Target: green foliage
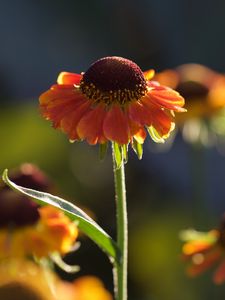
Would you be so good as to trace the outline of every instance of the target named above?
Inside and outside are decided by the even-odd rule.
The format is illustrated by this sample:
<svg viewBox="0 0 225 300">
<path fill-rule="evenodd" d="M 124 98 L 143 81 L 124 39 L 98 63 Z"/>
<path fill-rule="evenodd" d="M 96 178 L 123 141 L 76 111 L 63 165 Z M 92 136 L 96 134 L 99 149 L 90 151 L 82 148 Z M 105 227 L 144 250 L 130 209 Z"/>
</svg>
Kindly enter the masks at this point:
<svg viewBox="0 0 225 300">
<path fill-rule="evenodd" d="M 114 146 L 113 149 L 114 147 L 114 155 L 117 169 L 119 169 L 120 168 L 123 161 L 123 153 L 122 149 L 118 144 L 118 143 L 113 142 Z"/>
<path fill-rule="evenodd" d="M 138 159 L 140 159 L 141 161 L 143 154 L 143 145 L 139 143 L 134 139 L 132 143 L 132 147 L 138 157 Z"/>
</svg>

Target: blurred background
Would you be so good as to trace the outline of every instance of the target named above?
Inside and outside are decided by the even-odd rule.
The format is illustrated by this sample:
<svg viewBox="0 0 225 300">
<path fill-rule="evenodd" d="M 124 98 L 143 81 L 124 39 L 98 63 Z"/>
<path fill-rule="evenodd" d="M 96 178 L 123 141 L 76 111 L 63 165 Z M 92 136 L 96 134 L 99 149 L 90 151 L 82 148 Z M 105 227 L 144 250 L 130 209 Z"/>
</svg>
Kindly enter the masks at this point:
<svg viewBox="0 0 225 300">
<path fill-rule="evenodd" d="M 133 60 L 144 70 L 153 68 L 158 72 L 168 69 L 173 69 L 182 64 L 193 63 L 201 64 L 220 73 L 225 73 L 225 2 L 221 0 L 209 1 L 172 0 L 168 1 L 129 0 L 68 1 L 1 0 L 0 21 L 0 35 L 1 39 L 0 56 L 0 130 L 1 150 L 0 161 L 1 171 L 5 168 L 14 168 L 25 162 L 37 164 L 55 183 L 59 195 L 89 210 L 99 224 L 115 237 L 115 220 L 114 191 L 110 150 L 104 162 L 98 161 L 98 149 L 83 143 L 70 144 L 66 137 L 60 132 L 52 129 L 50 123 L 41 118 L 38 107 L 38 96 L 54 83 L 59 72 L 64 71 L 79 73 L 86 70 L 90 64 L 101 57 L 115 55 Z M 211 124 L 209 118 L 201 115 L 208 133 L 207 138 L 188 139 L 178 130 L 164 147 L 156 147 L 149 139 L 144 146 L 144 157 L 140 162 L 131 151 L 126 169 L 129 221 L 129 300 L 177 300 L 222 299 L 225 295 L 225 287 L 213 285 L 210 271 L 195 279 L 188 278 L 185 274 L 185 267 L 180 257 L 182 244 L 179 238 L 179 230 L 192 227 L 199 230 L 206 231 L 217 226 L 225 209 L 225 164 L 223 131 L 219 130 L 224 123 L 223 115 Z M 108 289 L 112 290 L 111 266 L 108 260 L 90 240 L 81 237 L 81 248 L 74 254 L 66 258 L 68 262 L 77 263 L 81 266 L 81 274 L 95 274 L 103 280 Z M 61 272 L 61 276 L 69 280 L 73 278 Z M 211 135 L 210 130 L 217 128 L 216 135 Z"/>
</svg>

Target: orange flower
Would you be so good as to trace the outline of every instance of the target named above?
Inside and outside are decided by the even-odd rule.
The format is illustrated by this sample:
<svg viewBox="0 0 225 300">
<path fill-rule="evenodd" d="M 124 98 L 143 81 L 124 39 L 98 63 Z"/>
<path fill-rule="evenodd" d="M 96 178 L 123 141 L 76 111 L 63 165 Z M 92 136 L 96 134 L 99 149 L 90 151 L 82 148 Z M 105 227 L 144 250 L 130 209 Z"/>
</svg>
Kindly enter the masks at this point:
<svg viewBox="0 0 225 300">
<path fill-rule="evenodd" d="M 104 287 L 103 283 L 97 278 L 93 276 L 84 276 L 77 279 L 72 283 L 65 282 L 62 281 L 58 286 L 57 295 L 58 293 L 59 297 L 62 295 L 62 299 L 65 299 L 65 295 L 67 300 L 111 300 L 113 299 L 111 295 Z"/>
<path fill-rule="evenodd" d="M 69 252 L 73 247 L 78 234 L 77 226 L 60 210 L 48 205 L 40 207 L 26 196 L 20 195 L 9 189 L 6 185 L 2 185 L 0 189 L 0 258 L 15 257 L 23 257 L 33 255 L 37 257 L 46 257 L 55 252 L 62 254 Z M 47 191 L 51 188 L 47 179 L 41 171 L 35 166 L 29 164 L 25 164 L 12 176 L 17 184 L 23 184 L 29 188 L 38 187 Z"/>
<path fill-rule="evenodd" d="M 12 259 L 3 261 L 0 265 L 0 299 L 25 299 L 58 300 L 111 300 L 113 299 L 110 293 L 105 288 L 102 282 L 98 278 L 91 276 L 87 276 L 81 277 L 75 280 L 72 283 L 60 280 L 60 278 L 50 269 L 36 264 L 30 261 L 22 259 Z"/>
<path fill-rule="evenodd" d="M 145 127 L 156 142 L 162 142 L 167 138 L 174 127 L 173 116 L 173 112 L 183 112 L 184 99 L 176 92 L 168 87 L 162 86 L 157 82 L 149 80 L 154 76 L 154 71 L 150 71 L 143 73 L 139 67 L 132 61 L 119 57 L 106 57 L 94 62 L 85 73 L 80 74 L 76 74 L 65 72 L 60 73 L 56 84 L 40 96 L 40 105 L 42 114 L 46 119 L 51 120 L 55 128 L 59 128 L 67 134 L 72 141 L 79 140 L 86 140 L 89 144 L 93 145 L 98 143 L 103 144 L 109 141 L 115 142 L 121 145 L 126 145 L 135 142 L 143 144 L 146 137 Z"/>
<path fill-rule="evenodd" d="M 2 261 L 0 265 L 0 299 L 30 299 L 34 300 L 38 299 L 43 300 L 59 300 L 53 287 L 58 285 L 59 279 L 51 270 L 42 268 L 34 263 L 30 261 L 21 259 L 11 259 Z M 61 300 L 64 298 L 59 298 Z"/>
<path fill-rule="evenodd" d="M 160 82 L 160 84 L 166 85 L 174 89 L 178 90 L 180 94 L 184 97 L 186 101 L 187 113 L 178 116 L 177 120 L 178 124 L 181 124 L 187 120 L 194 118 L 199 118 L 210 117 L 216 112 L 225 106 L 225 76 L 214 71 L 202 65 L 196 64 L 186 64 L 180 66 L 173 70 L 166 70 L 162 72 L 155 75 L 154 79 Z"/>
<path fill-rule="evenodd" d="M 190 143 L 206 146 L 216 145 L 220 151 L 224 152 L 223 147 L 221 147 L 224 143 L 220 138 L 224 139 L 224 132 L 225 96 L 225 76 L 202 65 L 196 64 L 186 64 L 180 66 L 173 70 L 166 70 L 155 75 L 154 79 L 158 81 L 161 84 L 169 86 L 171 88 L 175 89 L 185 98 L 187 111 L 187 114 L 180 114 L 177 116 L 176 123 L 182 132 L 184 140 Z"/>
<path fill-rule="evenodd" d="M 212 230 L 208 232 L 198 232 L 194 230 L 187 230 L 182 233 L 183 238 L 186 242 L 183 247 L 183 259 L 189 262 L 187 269 L 187 273 L 191 276 L 196 276 L 200 274 L 215 264 L 219 264 L 219 265 L 214 274 L 213 279 L 214 283 L 221 284 L 225 282 L 225 245 L 224 224 L 222 224 L 221 228 L 217 230 Z"/>
<path fill-rule="evenodd" d="M 40 218 L 38 222 L 33 226 L 28 227 L 24 229 L 23 234 L 26 252 L 29 254 L 30 253 L 40 257 L 47 256 L 52 253 L 57 252 L 61 254 L 65 254 L 71 250 L 74 245 L 76 239 L 78 235 L 78 230 L 75 224 L 66 216 L 64 214 L 61 210 L 55 208 L 49 205 L 39 208 Z"/>
</svg>

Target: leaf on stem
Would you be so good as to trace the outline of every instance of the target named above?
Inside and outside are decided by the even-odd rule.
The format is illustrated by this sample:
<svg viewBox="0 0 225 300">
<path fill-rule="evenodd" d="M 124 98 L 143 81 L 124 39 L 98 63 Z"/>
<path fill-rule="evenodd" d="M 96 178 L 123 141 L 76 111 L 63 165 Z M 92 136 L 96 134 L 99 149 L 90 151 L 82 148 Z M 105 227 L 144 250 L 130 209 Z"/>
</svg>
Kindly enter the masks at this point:
<svg viewBox="0 0 225 300">
<path fill-rule="evenodd" d="M 114 155 L 116 164 L 116 168 L 118 169 L 120 168 L 123 161 L 123 153 L 122 148 L 117 144 L 119 143 L 113 142 L 114 146 L 113 144 L 114 148 L 113 146 L 114 151 Z"/>
<path fill-rule="evenodd" d="M 5 183 L 15 191 L 32 198 L 35 202 L 42 206 L 48 204 L 58 208 L 62 210 L 70 219 L 74 221 L 78 221 L 78 226 L 80 229 L 82 231 L 98 245 L 103 251 L 107 253 L 110 258 L 112 262 L 115 261 L 119 262 L 120 256 L 120 252 L 115 242 L 99 225 L 84 212 L 80 208 L 69 202 L 61 198 L 52 195 L 48 193 L 38 191 L 27 188 L 22 187 L 12 182 L 8 177 L 8 170 L 6 169 L 3 173 L 2 178 Z"/>
</svg>

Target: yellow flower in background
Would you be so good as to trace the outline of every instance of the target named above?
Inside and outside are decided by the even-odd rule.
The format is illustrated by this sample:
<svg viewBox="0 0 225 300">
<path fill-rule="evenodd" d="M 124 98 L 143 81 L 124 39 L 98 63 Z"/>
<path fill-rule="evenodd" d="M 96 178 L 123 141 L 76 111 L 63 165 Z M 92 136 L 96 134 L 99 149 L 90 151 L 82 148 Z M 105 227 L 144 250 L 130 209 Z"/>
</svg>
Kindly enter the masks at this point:
<svg viewBox="0 0 225 300">
<path fill-rule="evenodd" d="M 33 255 L 40 258 L 42 257 L 46 257 L 56 252 L 63 255 L 71 251 L 78 235 L 78 230 L 76 225 L 60 210 L 48 205 L 40 207 L 27 197 L 19 195 L 19 194 L 11 190 L 6 185 L 1 185 L 0 190 L 0 258 L 28 256 Z M 15 182 L 29 188 L 37 188 L 47 191 L 51 188 L 44 174 L 36 167 L 29 164 L 24 164 L 12 177 Z"/>
<path fill-rule="evenodd" d="M 62 296 L 62 299 L 71 300 L 113 300 L 112 296 L 105 288 L 102 282 L 97 278 L 93 276 L 84 276 L 75 280 L 71 283 L 66 282 L 62 282 L 58 285 L 59 287 L 58 291 L 59 295 L 64 295 L 64 299 Z"/>
<path fill-rule="evenodd" d="M 75 243 L 76 239 L 78 235 L 78 231 L 77 227 L 62 211 L 51 206 L 47 205 L 38 209 L 40 216 L 40 218 L 37 223 L 32 226 L 25 228 L 23 232 L 23 235 L 25 247 L 23 246 L 28 254 L 32 254 L 39 257 L 47 256 L 52 253 L 57 252 L 63 255 L 71 251 L 72 247 Z"/>
<path fill-rule="evenodd" d="M 216 143 L 218 137 L 225 135 L 225 128 L 224 124 L 225 112 L 225 76 L 206 67 L 198 64 L 186 64 L 178 67 L 173 70 L 166 70 L 155 75 L 154 79 L 160 82 L 160 84 L 165 85 L 177 90 L 186 100 L 187 113 L 177 115 L 176 120 L 177 125 L 182 131 L 184 139 L 188 142 L 195 143 L 199 143 L 205 145 L 211 145 Z"/>
<path fill-rule="evenodd" d="M 208 232 L 200 232 L 193 230 L 184 230 L 181 234 L 181 239 L 185 241 L 185 243 L 183 246 L 183 259 L 188 262 L 187 270 L 187 274 L 193 277 L 198 275 L 202 273 L 213 266 L 217 266 L 213 278 L 214 283 L 221 284 L 225 282 L 225 224 L 224 219 L 219 229 L 215 229 Z"/>
<path fill-rule="evenodd" d="M 34 263 L 30 261 L 22 259 L 17 259 L 13 259 L 1 261 L 0 268 L 0 299 L 9 300 L 58 300 L 56 297 L 56 291 L 54 290 L 54 286 L 57 286 L 58 278 L 51 270 L 42 268 Z"/>
<path fill-rule="evenodd" d="M 80 277 L 71 283 L 69 282 L 63 281 L 51 270 L 45 267 L 42 267 L 30 261 L 22 259 L 12 259 L 3 261 L 0 265 L 0 299 L 9 300 L 76 300 L 111 300 L 113 299 L 110 293 L 105 288 L 102 282 L 98 278 L 91 276 Z"/>
</svg>

